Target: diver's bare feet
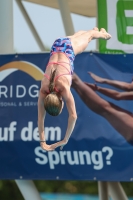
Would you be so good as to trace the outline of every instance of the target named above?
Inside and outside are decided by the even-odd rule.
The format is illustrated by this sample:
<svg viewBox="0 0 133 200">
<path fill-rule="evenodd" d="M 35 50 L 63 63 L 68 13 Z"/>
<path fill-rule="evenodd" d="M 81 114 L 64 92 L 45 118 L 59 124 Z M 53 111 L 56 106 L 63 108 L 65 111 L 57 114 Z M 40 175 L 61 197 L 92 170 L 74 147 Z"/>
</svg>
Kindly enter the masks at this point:
<svg viewBox="0 0 133 200">
<path fill-rule="evenodd" d="M 100 30 L 96 27 L 94 27 L 93 30 L 98 31 Z"/>
<path fill-rule="evenodd" d="M 91 72 L 89 72 L 87 73 L 91 75 L 90 76 L 95 80 L 93 81 L 100 83 L 104 83 L 104 80 L 106 80 L 96 75 Z"/>
<path fill-rule="evenodd" d="M 104 28 L 101 28 L 100 31 L 101 34 L 102 32 L 102 36 L 101 39 L 103 39 L 107 40 L 111 38 L 111 35 L 109 33 L 108 34 Z"/>
<path fill-rule="evenodd" d="M 93 30 L 95 30 L 94 34 L 93 35 L 93 39 L 103 39 L 108 40 L 112 37 L 111 36 L 109 33 L 108 34 L 104 28 L 101 28 L 99 32 L 99 30 L 97 27 L 93 28 Z"/>
</svg>

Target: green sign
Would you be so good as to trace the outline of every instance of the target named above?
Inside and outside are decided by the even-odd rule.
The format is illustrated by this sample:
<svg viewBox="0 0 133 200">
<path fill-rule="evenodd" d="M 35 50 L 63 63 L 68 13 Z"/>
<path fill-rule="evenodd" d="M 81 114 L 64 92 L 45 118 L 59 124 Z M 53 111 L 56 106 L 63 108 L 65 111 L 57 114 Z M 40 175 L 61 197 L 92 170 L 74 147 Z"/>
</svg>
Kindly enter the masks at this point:
<svg viewBox="0 0 133 200">
<path fill-rule="evenodd" d="M 106 41 L 102 40 L 99 40 L 99 51 L 102 53 L 133 53 L 133 0 L 97 0 L 98 8 L 98 27 L 100 28 L 104 28 L 112 35 L 111 39 Z"/>
</svg>

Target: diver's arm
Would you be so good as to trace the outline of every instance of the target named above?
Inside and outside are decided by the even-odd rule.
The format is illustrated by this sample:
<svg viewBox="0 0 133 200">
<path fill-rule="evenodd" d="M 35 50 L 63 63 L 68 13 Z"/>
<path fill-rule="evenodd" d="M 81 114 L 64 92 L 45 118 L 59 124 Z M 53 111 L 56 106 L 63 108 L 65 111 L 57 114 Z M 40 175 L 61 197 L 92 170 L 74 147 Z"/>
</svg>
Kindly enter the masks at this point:
<svg viewBox="0 0 133 200">
<path fill-rule="evenodd" d="M 47 145 L 46 142 L 44 127 L 44 122 L 46 114 L 46 112 L 44 106 L 44 100 L 46 96 L 46 94 L 43 94 L 41 91 L 41 89 L 39 93 L 38 104 L 38 127 L 40 140 L 40 144 L 42 148 L 43 149 L 49 151 L 53 150 L 51 147 L 51 145 Z"/>
<path fill-rule="evenodd" d="M 96 85 L 97 84 L 85 83 L 87 85 L 94 90 L 99 92 L 113 99 L 118 100 L 133 100 L 133 91 L 125 92 L 120 92 L 112 89 L 106 88 L 101 87 Z"/>
<path fill-rule="evenodd" d="M 39 94 L 38 103 L 38 127 L 39 133 L 40 141 L 45 141 L 44 128 L 44 121 L 46 114 L 46 112 L 44 106 L 44 102 L 45 94 L 43 94 L 40 90 Z"/>
<path fill-rule="evenodd" d="M 61 94 L 61 95 L 65 101 L 66 103 L 67 108 L 69 115 L 68 119 L 68 123 L 66 133 L 64 139 L 61 141 L 51 145 L 52 148 L 54 149 L 60 146 L 61 146 L 61 150 L 65 144 L 66 145 L 72 133 L 75 126 L 75 125 L 77 118 L 76 110 L 75 105 L 74 99 L 69 87 L 67 88 L 65 88 Z"/>
<path fill-rule="evenodd" d="M 65 142 L 67 143 L 72 133 L 75 126 L 75 125 L 77 118 L 76 110 L 75 106 L 75 102 L 72 94 L 70 90 L 68 90 L 63 96 L 66 103 L 67 108 L 69 115 L 68 120 L 68 124 L 66 132 L 64 139 Z"/>
<path fill-rule="evenodd" d="M 132 91 L 133 89 L 133 81 L 130 83 L 125 82 L 116 80 L 112 80 L 100 77 L 101 76 L 98 76 L 95 74 L 91 72 L 89 72 L 90 76 L 94 79 L 95 82 L 102 83 L 114 86 L 114 87 L 127 91 Z"/>
</svg>

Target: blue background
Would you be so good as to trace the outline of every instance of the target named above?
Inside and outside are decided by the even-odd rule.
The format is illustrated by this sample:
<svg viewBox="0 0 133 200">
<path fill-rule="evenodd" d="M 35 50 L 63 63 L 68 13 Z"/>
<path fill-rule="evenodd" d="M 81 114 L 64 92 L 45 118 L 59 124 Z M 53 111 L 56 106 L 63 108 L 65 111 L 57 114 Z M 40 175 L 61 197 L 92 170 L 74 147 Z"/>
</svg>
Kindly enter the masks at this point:
<svg viewBox="0 0 133 200">
<path fill-rule="evenodd" d="M 50 161 L 48 158 L 48 163 L 41 165 L 36 162 L 37 155 L 35 153 L 35 148 L 40 146 L 39 141 L 31 140 L 33 141 L 22 141 L 20 134 L 23 127 L 27 127 L 29 121 L 33 122 L 33 129 L 37 127 L 37 106 L 32 106 L 0 107 L 0 127 L 2 130 L 2 135 L 4 127 L 9 127 L 12 121 L 17 121 L 17 131 L 15 131 L 15 137 L 14 141 L 0 141 L 0 179 L 38 179 L 53 180 L 57 179 L 64 180 L 95 180 L 118 181 L 131 181 L 133 176 L 132 170 L 133 168 L 133 161 L 132 157 L 133 153 L 133 146 L 128 143 L 109 123 L 108 121 L 90 110 L 82 101 L 76 92 L 72 88 L 72 92 L 74 96 L 78 117 L 75 128 L 69 140 L 68 144 L 64 147 L 63 152 L 70 154 L 75 162 L 71 166 L 65 156 L 65 164 L 60 164 L 60 151 L 58 147 L 54 152 L 46 152 L 40 149 L 39 152 L 45 155 L 45 159 L 51 156 L 55 163 L 58 156 L 59 164 L 54 164 L 54 169 L 50 168 Z M 107 77 L 105 78 L 128 82 L 132 82 L 133 72 L 133 54 L 123 55 L 110 55 L 86 52 L 79 55 L 77 55 L 74 63 L 75 67 L 75 71 L 82 80 L 90 83 L 94 83 L 93 79 L 87 74 L 88 70 L 102 77 Z M 26 61 L 32 63 L 40 68 L 44 71 L 49 58 L 49 53 L 43 53 L 39 54 L 19 54 L 16 58 L 16 54 L 12 55 L 0 55 L 0 64 L 1 68 L 5 64 L 14 61 Z M 8 87 L 11 85 L 15 86 L 23 84 L 27 88 L 34 83 L 40 87 L 40 81 L 35 80 L 27 74 L 19 70 L 12 73 L 3 80 L 0 84 Z M 63 140 L 67 126 L 68 113 L 65 106 L 62 113 L 57 118 L 46 115 L 45 127 L 61 127 L 62 138 Z M 84 158 L 85 164 L 80 164 L 80 160 L 79 157 L 74 159 L 74 151 L 79 155 L 79 151 L 87 151 L 91 156 L 93 151 L 95 154 L 95 161 L 93 161 L 91 157 L 91 163 L 87 164 Z M 133 113 L 132 101 L 117 101 L 109 98 L 101 94 L 97 94 L 106 100 L 111 102 L 118 106 L 127 110 Z M 22 99 L 17 99 L 14 92 L 14 98 L 6 98 L 1 95 L 0 102 L 9 101 L 19 103 L 21 100 L 22 104 L 26 102 L 37 102 L 38 98 L 31 98 L 28 94 Z M 102 153 L 102 147 L 110 147 L 113 151 L 112 157 L 110 158 L 111 164 L 107 166 L 107 158 L 108 152 Z M 100 165 L 98 155 L 102 156 L 103 167 L 99 170 L 94 167 Z M 110 86 L 102 84 L 102 86 L 112 88 Z M 46 142 L 50 144 L 54 142 L 49 140 Z"/>
</svg>

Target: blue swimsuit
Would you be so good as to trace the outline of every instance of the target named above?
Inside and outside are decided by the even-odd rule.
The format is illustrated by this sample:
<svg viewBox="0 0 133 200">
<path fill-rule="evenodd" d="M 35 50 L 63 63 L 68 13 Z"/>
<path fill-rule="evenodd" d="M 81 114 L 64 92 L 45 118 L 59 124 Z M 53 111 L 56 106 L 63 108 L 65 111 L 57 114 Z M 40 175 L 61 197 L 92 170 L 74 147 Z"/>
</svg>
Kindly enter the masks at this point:
<svg viewBox="0 0 133 200">
<path fill-rule="evenodd" d="M 73 49 L 70 38 L 58 38 L 60 39 L 56 39 L 51 48 L 50 57 L 55 53 L 56 53 L 60 52 L 65 54 L 68 58 L 70 62 L 71 72 L 72 74 L 74 70 L 74 62 L 73 64 L 75 57 L 74 51 Z"/>
<path fill-rule="evenodd" d="M 51 46 L 50 58 L 53 54 L 58 53 L 62 53 L 69 59 L 69 63 L 65 62 L 61 61 L 63 62 L 48 62 L 47 67 L 53 64 L 59 65 L 65 68 L 66 68 L 66 73 L 62 74 L 59 75 L 55 77 L 54 82 L 60 77 L 65 75 L 69 75 L 72 76 L 74 69 L 74 62 L 73 64 L 75 57 L 75 56 L 71 42 L 70 38 L 60 38 L 56 40 L 55 39 L 55 43 L 54 41 L 52 48 Z M 46 74 L 44 74 L 45 77 L 49 80 L 50 80 L 50 76 Z M 66 64 L 70 65 L 70 72 L 68 69 L 64 64 Z M 57 92 L 59 92 L 57 88 L 55 86 L 54 90 Z M 71 82 L 70 84 L 72 83 L 72 79 L 71 78 Z"/>
</svg>

